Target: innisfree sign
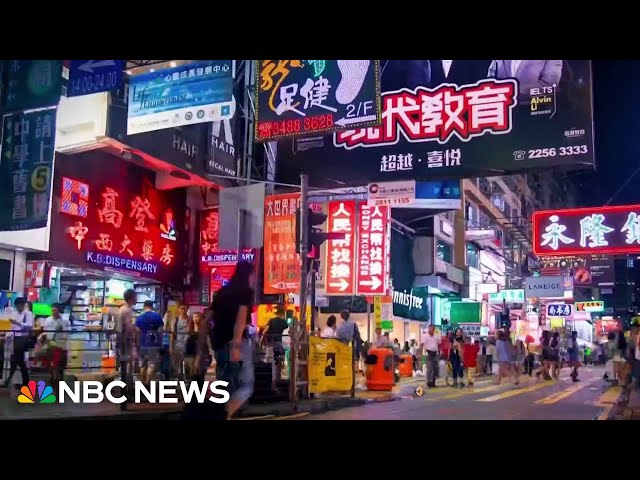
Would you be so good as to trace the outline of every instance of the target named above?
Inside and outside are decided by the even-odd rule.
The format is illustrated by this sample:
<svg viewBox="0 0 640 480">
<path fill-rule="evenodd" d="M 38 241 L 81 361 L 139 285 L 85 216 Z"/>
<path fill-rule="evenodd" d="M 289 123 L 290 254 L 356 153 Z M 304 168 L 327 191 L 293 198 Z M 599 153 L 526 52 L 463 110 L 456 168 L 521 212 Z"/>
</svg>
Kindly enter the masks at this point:
<svg viewBox="0 0 640 480">
<path fill-rule="evenodd" d="M 426 300 L 428 293 L 427 287 L 416 287 L 409 290 L 409 293 L 405 290 L 394 290 L 392 295 L 393 303 L 393 315 L 409 319 L 423 321 L 430 321 L 429 315 L 428 304 Z"/>
</svg>

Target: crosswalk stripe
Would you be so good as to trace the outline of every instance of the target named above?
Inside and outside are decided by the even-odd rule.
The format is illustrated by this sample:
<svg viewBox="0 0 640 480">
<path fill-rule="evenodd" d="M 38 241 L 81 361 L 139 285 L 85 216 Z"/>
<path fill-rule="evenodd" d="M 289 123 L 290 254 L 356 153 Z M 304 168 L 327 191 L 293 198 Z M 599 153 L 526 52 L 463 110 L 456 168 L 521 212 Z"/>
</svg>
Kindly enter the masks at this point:
<svg viewBox="0 0 640 480">
<path fill-rule="evenodd" d="M 547 405 L 551 405 L 572 395 L 578 391 L 584 388 L 599 379 L 595 378 L 590 380 L 582 382 L 578 385 L 574 385 L 567 388 L 559 392 L 557 392 L 544 398 L 540 399 L 535 402 L 536 404 Z"/>
<path fill-rule="evenodd" d="M 532 385 L 527 387 L 522 388 L 518 388 L 511 390 L 492 396 L 476 400 L 482 402 L 491 402 L 500 400 L 508 398 L 525 393 L 531 392 L 545 387 L 551 386 L 556 384 L 555 380 L 554 381 L 546 382 Z"/>
<path fill-rule="evenodd" d="M 620 396 L 622 392 L 622 387 L 618 386 L 614 386 L 605 391 L 597 400 L 596 404 L 600 405 L 613 404 L 617 401 Z"/>
</svg>

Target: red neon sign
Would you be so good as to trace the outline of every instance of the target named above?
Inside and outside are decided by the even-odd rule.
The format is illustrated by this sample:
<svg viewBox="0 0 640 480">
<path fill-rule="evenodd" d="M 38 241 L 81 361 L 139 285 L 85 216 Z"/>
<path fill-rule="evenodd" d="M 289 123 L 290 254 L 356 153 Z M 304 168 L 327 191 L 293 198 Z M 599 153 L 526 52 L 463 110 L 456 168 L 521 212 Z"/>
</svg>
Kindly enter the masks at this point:
<svg viewBox="0 0 640 480">
<path fill-rule="evenodd" d="M 218 251 L 219 225 L 219 214 L 217 209 L 201 212 L 200 231 L 200 243 L 199 247 L 201 256 L 206 256 L 211 252 Z"/>
<path fill-rule="evenodd" d="M 354 257 L 355 243 L 356 201 L 331 201 L 328 205 L 327 223 L 329 232 L 345 233 L 344 239 L 329 240 L 327 248 L 325 292 L 330 295 L 351 295 L 355 294 L 354 275 L 356 266 Z"/>
<path fill-rule="evenodd" d="M 596 254 L 619 254 L 640 253 L 640 205 L 628 205 L 624 206 L 598 207 L 534 212 L 532 217 L 533 245 L 534 253 L 539 256 L 554 256 Z"/>
<path fill-rule="evenodd" d="M 370 207 L 365 203 L 359 204 L 358 233 L 357 284 L 357 295 L 385 295 L 387 291 L 389 276 L 387 256 L 389 221 L 389 207 L 385 206 Z"/>
</svg>

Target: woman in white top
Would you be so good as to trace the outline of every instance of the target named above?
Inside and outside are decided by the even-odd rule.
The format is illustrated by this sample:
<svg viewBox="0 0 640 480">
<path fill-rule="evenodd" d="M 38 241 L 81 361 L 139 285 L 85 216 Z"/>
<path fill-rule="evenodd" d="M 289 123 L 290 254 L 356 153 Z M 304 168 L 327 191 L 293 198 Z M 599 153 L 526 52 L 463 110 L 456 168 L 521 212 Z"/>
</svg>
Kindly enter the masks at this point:
<svg viewBox="0 0 640 480">
<path fill-rule="evenodd" d="M 335 315 L 330 315 L 327 320 L 327 326 L 322 330 L 321 335 L 322 338 L 335 338 L 336 336 L 337 320 Z"/>
</svg>

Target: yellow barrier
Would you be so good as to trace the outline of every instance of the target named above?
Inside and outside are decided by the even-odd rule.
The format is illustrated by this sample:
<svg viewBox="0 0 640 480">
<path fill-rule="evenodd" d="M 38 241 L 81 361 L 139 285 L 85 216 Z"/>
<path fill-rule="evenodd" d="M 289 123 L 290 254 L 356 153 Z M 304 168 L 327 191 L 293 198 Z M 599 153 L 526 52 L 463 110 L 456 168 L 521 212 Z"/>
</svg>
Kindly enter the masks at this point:
<svg viewBox="0 0 640 480">
<path fill-rule="evenodd" d="M 351 391 L 353 380 L 353 370 L 352 347 L 336 339 L 327 339 L 311 336 L 310 339 L 308 363 L 309 381 L 309 393 L 340 392 Z"/>
</svg>

